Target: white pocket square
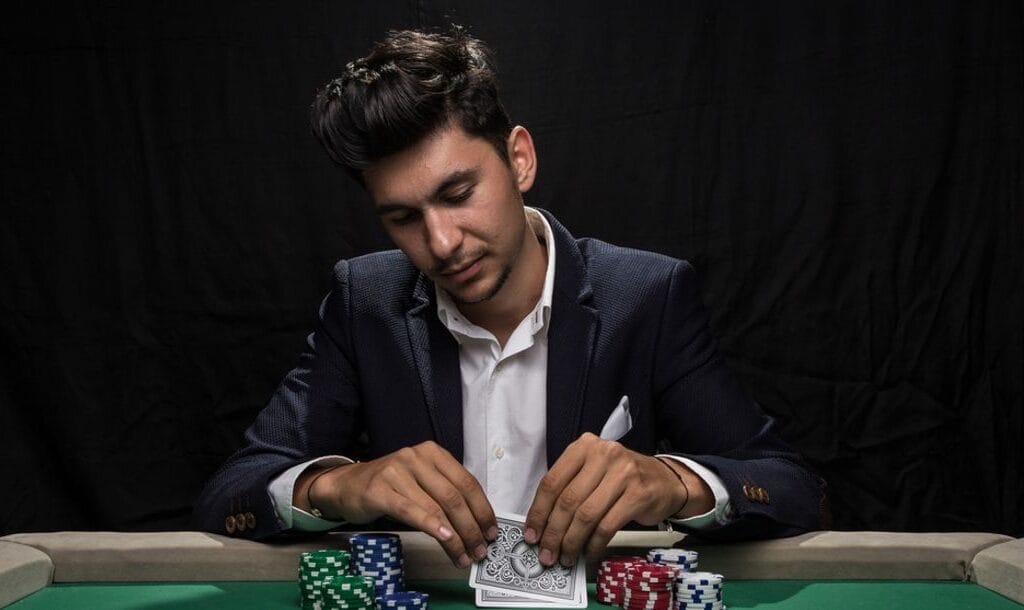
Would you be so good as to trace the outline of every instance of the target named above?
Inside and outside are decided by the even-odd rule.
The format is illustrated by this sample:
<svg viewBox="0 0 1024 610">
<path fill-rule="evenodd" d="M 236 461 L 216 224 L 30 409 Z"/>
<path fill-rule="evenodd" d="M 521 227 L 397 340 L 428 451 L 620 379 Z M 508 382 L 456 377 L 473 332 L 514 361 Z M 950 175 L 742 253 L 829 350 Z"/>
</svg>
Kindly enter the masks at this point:
<svg viewBox="0 0 1024 610">
<path fill-rule="evenodd" d="M 632 420 L 629 408 L 629 397 L 624 395 L 617 406 L 613 411 L 604 425 L 600 434 L 600 438 L 607 440 L 617 441 L 627 434 L 632 429 Z"/>
</svg>

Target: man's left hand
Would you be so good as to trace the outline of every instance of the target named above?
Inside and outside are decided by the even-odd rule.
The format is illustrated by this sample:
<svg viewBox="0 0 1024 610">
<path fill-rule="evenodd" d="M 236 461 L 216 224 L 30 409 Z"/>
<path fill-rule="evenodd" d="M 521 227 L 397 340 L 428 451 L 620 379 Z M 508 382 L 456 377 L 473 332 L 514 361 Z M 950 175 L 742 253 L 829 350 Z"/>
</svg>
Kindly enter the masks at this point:
<svg viewBox="0 0 1024 610">
<path fill-rule="evenodd" d="M 657 458 L 632 451 L 617 442 L 605 440 L 586 432 L 568 447 L 540 482 L 533 502 L 527 514 L 525 537 L 529 544 L 540 543 L 540 562 L 548 567 L 558 561 L 567 566 L 573 565 L 581 553 L 594 557 L 600 555 L 616 532 L 627 523 L 635 521 L 643 525 L 654 525 L 670 517 L 682 518 L 708 512 L 714 505 L 713 494 L 704 481 L 679 461 L 667 459 L 663 462 Z"/>
</svg>

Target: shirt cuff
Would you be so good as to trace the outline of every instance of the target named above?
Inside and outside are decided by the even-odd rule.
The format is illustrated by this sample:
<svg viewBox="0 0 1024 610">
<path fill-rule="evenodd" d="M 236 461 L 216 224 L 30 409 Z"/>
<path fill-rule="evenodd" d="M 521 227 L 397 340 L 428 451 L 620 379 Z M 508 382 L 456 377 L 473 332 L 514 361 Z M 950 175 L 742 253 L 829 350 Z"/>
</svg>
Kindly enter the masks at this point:
<svg viewBox="0 0 1024 610">
<path fill-rule="evenodd" d="M 717 526 L 724 525 L 729 522 L 729 515 L 731 507 L 729 494 L 721 478 L 716 474 L 700 464 L 690 459 L 676 455 L 668 454 L 660 454 L 655 457 L 663 457 L 675 460 L 685 465 L 706 483 L 712 491 L 715 501 L 714 508 L 702 514 L 682 519 L 671 519 L 671 523 L 694 529 L 702 529 L 713 525 Z"/>
<path fill-rule="evenodd" d="M 286 470 L 272 479 L 268 485 L 268 492 L 273 503 L 280 524 L 283 529 L 293 529 L 303 531 L 326 531 L 342 524 L 345 522 L 331 521 L 317 517 L 296 507 L 292 503 L 295 483 L 300 475 L 312 466 L 327 467 L 355 463 L 347 457 L 334 455 L 321 457 L 301 463 Z"/>
</svg>

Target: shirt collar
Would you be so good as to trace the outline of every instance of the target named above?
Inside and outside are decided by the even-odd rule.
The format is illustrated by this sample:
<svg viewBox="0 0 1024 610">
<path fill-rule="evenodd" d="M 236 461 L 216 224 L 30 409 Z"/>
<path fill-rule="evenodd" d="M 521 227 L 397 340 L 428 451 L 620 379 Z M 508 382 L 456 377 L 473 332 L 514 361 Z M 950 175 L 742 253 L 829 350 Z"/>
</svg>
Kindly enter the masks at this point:
<svg viewBox="0 0 1024 610">
<path fill-rule="evenodd" d="M 534 308 L 527 316 L 531 330 L 531 335 L 536 335 L 542 331 L 546 333 L 551 314 L 556 251 L 553 232 L 547 219 L 536 208 L 524 207 L 528 225 L 546 245 L 547 265 L 542 293 Z M 490 339 L 494 336 L 484 329 L 470 322 L 463 316 L 450 296 L 435 284 L 438 318 L 442 323 L 455 337 L 461 343 L 464 338 Z"/>
</svg>

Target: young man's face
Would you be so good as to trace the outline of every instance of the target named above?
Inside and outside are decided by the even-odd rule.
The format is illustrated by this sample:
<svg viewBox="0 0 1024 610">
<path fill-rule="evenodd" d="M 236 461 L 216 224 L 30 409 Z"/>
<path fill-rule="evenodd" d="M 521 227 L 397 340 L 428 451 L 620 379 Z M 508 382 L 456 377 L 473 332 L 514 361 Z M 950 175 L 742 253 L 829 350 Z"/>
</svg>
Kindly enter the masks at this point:
<svg viewBox="0 0 1024 610">
<path fill-rule="evenodd" d="M 521 193 L 532 187 L 534 162 L 532 141 L 523 128 L 517 127 L 510 136 L 508 144 L 512 163 L 506 163 L 487 140 L 466 134 L 461 128 L 448 126 L 429 136 L 412 148 L 383 159 L 364 172 L 364 181 L 385 228 L 393 241 L 415 265 L 458 303 L 467 304 L 481 303 L 499 294 L 511 278 L 514 284 L 517 277 L 516 263 L 527 235 L 527 226 Z"/>
</svg>

